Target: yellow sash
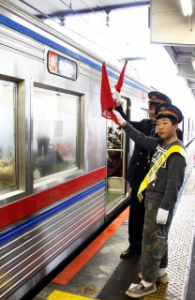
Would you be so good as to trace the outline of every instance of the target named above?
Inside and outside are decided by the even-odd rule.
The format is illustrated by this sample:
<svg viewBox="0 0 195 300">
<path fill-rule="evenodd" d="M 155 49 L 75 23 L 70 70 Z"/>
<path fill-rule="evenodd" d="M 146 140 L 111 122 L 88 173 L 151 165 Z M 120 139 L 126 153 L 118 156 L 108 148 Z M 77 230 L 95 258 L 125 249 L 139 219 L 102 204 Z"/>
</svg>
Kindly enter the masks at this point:
<svg viewBox="0 0 195 300">
<path fill-rule="evenodd" d="M 143 194 L 142 193 L 147 187 L 150 180 L 157 172 L 161 166 L 167 159 L 171 154 L 176 152 L 179 153 L 185 158 L 186 164 L 187 166 L 187 158 L 186 151 L 179 145 L 173 145 L 164 153 L 160 156 L 152 167 L 149 171 L 140 185 L 137 196 L 140 202 L 141 202 L 143 198 Z"/>
</svg>

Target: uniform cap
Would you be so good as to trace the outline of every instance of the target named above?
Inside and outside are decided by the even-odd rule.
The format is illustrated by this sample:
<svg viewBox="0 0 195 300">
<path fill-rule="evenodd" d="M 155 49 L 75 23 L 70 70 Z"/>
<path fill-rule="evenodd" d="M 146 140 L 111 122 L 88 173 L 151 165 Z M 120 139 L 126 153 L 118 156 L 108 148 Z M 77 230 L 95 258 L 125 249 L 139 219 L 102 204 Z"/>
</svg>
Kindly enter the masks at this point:
<svg viewBox="0 0 195 300">
<path fill-rule="evenodd" d="M 147 103 L 151 104 L 155 104 L 157 105 L 163 103 L 167 103 L 171 104 L 172 102 L 170 98 L 164 94 L 160 92 L 156 91 L 153 91 L 151 92 L 148 93 L 149 102 Z"/>
<path fill-rule="evenodd" d="M 171 104 L 167 103 L 162 103 L 157 106 L 155 110 L 155 115 L 156 119 L 163 118 L 169 118 L 176 119 L 179 124 L 182 121 L 183 117 L 182 113 L 179 109 L 179 108 Z"/>
</svg>

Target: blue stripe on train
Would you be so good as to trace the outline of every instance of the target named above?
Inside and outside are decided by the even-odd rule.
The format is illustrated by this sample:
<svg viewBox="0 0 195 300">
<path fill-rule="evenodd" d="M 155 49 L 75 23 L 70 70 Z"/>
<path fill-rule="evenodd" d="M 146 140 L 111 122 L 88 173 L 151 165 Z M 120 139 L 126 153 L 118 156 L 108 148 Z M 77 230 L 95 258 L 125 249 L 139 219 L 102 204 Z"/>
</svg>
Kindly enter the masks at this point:
<svg viewBox="0 0 195 300">
<path fill-rule="evenodd" d="M 19 32 L 36 40 L 56 50 L 72 57 L 100 71 L 102 67 L 101 66 L 86 58 L 74 52 L 63 46 L 62 46 L 55 42 L 37 33 L 32 30 L 25 27 L 1 14 L 0 15 L 0 23 L 1 23 Z M 149 90 L 145 89 L 142 87 L 126 79 L 125 78 L 124 82 L 132 87 L 144 92 L 148 93 Z M 119 76 L 113 72 L 108 70 L 108 75 L 109 75 L 114 78 L 118 79 Z"/>
<path fill-rule="evenodd" d="M 101 189 L 101 188 L 105 187 L 105 182 L 103 181 L 81 193 L 73 197 L 65 202 L 54 207 L 34 218 L 30 220 L 25 222 L 21 225 L 16 226 L 16 227 L 11 229 L 7 232 L 1 235 L 0 236 L 0 245 L 17 236 L 32 228 L 34 226 L 42 222 L 46 219 L 56 214 L 69 206 L 70 206 Z"/>
</svg>

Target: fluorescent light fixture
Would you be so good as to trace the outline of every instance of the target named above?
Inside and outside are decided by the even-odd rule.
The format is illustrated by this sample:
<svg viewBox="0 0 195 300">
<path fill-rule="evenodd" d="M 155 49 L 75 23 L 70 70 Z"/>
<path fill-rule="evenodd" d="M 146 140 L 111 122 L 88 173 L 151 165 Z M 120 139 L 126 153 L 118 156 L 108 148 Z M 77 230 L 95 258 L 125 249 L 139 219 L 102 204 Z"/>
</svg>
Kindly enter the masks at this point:
<svg viewBox="0 0 195 300">
<path fill-rule="evenodd" d="M 193 57 L 191 61 L 192 65 L 195 71 L 195 58 Z"/>
<path fill-rule="evenodd" d="M 190 16 L 192 13 L 192 4 L 191 0 L 180 0 L 181 2 L 181 4 L 184 16 Z"/>
</svg>

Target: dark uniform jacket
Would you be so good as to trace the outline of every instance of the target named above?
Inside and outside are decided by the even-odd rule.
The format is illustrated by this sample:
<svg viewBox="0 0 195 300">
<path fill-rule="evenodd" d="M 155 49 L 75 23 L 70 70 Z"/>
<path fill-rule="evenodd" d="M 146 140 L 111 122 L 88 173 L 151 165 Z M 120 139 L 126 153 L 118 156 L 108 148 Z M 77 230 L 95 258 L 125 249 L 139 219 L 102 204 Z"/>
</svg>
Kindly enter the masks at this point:
<svg viewBox="0 0 195 300">
<path fill-rule="evenodd" d="M 152 155 L 151 151 L 145 149 L 136 144 L 135 144 L 132 156 L 130 161 L 128 170 L 127 171 L 127 179 L 130 184 L 134 189 L 138 189 L 142 181 L 148 172 L 149 170 L 150 163 L 150 159 Z M 135 122 L 131 121 L 129 123 L 136 129 L 144 134 L 144 135 L 149 136 L 151 135 L 151 131 L 153 123 L 150 119 L 143 119 L 143 120 L 139 122 Z"/>
<path fill-rule="evenodd" d="M 180 189 L 183 183 L 185 170 L 186 161 L 182 155 L 178 153 L 172 153 L 164 163 L 158 170 L 154 177 L 153 176 L 148 184 L 145 196 L 152 202 L 159 203 L 160 208 L 167 210 L 172 210 L 177 200 L 177 196 Z M 167 145 L 164 140 L 159 138 L 148 138 L 128 124 L 126 124 L 123 128 L 126 132 L 130 138 L 134 140 L 136 144 L 138 144 L 148 150 L 154 152 L 151 163 L 150 168 L 151 168 L 158 158 L 168 149 L 173 145 L 180 145 L 183 149 L 184 147 L 181 141 L 175 141 Z"/>
<path fill-rule="evenodd" d="M 143 148 L 135 143 L 135 145 L 131 159 L 129 165 L 126 175 L 126 178 L 130 184 L 133 189 L 138 190 L 141 183 L 145 177 L 149 170 L 150 162 L 153 153 L 150 151 Z M 152 120 L 148 119 L 144 119 L 138 122 L 132 121 L 127 120 L 127 116 L 125 114 L 121 105 L 116 108 L 116 109 L 128 123 L 132 125 L 133 127 L 147 136 L 151 136 L 152 127 L 154 126 Z M 183 140 L 183 132 L 180 130 L 178 130 L 178 137 L 182 142 Z M 158 137 L 156 133 L 155 137 Z"/>
</svg>

